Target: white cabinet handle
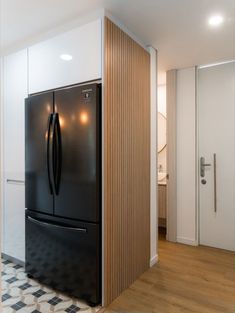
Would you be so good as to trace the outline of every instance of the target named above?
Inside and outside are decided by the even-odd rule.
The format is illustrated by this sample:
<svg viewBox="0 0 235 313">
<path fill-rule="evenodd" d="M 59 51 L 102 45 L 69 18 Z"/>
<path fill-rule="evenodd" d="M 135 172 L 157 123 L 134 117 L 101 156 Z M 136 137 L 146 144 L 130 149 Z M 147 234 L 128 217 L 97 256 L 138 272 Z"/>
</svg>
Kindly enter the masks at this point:
<svg viewBox="0 0 235 313">
<path fill-rule="evenodd" d="M 22 180 L 8 179 L 5 181 L 10 184 L 15 184 L 24 185 L 25 183 L 26 182 Z"/>
</svg>

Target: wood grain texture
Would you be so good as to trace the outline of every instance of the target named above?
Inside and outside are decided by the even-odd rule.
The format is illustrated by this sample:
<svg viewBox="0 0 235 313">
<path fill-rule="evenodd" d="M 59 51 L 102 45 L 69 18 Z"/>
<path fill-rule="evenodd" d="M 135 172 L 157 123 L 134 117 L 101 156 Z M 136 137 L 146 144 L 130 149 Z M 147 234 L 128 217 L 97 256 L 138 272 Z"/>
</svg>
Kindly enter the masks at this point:
<svg viewBox="0 0 235 313">
<path fill-rule="evenodd" d="M 119 28 L 106 18 L 105 23 L 105 48 L 104 81 L 104 299 L 105 305 L 110 303 L 149 267 L 150 255 L 150 57 L 148 52 L 141 47 Z"/>
<path fill-rule="evenodd" d="M 167 113 L 167 170 L 169 177 L 167 184 L 167 240 L 171 241 L 176 242 L 177 238 L 177 136 L 177 119 L 176 96 L 176 92 L 177 84 L 176 86 L 177 76 L 177 70 L 169 70 L 166 74 L 166 91 Z"/>
<path fill-rule="evenodd" d="M 207 313 L 235 313 L 235 253 L 217 249 L 199 246 L 195 247 L 172 243 L 165 241 L 159 241 L 159 263 L 150 269 L 145 273 L 106 309 L 104 313 Z"/>
</svg>

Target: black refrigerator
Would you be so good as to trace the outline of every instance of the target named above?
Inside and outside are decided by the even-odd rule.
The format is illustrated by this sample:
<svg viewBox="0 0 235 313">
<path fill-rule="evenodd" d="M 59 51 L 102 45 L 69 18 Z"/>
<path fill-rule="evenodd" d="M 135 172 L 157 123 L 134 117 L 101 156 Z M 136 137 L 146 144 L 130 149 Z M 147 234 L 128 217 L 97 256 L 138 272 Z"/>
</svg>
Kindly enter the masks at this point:
<svg viewBox="0 0 235 313">
<path fill-rule="evenodd" d="M 26 230 L 26 271 L 28 275 L 55 289 L 85 300 L 94 305 L 100 303 L 101 297 L 101 84 L 89 84 L 60 89 L 29 96 L 25 101 L 25 156 L 26 212 L 25 216 Z"/>
</svg>

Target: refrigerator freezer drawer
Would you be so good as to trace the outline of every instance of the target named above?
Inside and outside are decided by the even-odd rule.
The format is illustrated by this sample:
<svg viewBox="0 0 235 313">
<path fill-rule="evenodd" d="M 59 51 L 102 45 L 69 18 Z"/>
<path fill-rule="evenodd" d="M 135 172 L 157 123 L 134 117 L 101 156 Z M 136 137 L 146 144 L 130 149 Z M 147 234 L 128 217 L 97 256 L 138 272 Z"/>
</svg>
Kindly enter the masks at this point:
<svg viewBox="0 0 235 313">
<path fill-rule="evenodd" d="M 42 283 L 55 289 L 85 300 L 92 304 L 96 304 L 100 303 L 101 292 L 100 281 L 101 275 L 100 271 L 101 267 L 100 260 L 100 226 L 95 224 L 74 222 L 70 225 L 66 223 L 64 219 L 61 219 L 61 222 L 49 220 L 41 215 L 39 216 L 26 211 L 26 272 L 34 278 L 38 280 Z"/>
</svg>

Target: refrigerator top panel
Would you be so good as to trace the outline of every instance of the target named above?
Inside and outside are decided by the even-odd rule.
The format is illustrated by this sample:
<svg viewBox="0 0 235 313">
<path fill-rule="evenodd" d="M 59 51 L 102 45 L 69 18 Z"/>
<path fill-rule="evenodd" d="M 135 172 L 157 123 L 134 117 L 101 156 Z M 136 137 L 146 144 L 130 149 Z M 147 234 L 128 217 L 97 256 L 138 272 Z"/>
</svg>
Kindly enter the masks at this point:
<svg viewBox="0 0 235 313">
<path fill-rule="evenodd" d="M 90 84 L 88 85 L 78 86 L 55 91 L 54 98 L 54 109 L 57 114 L 59 123 L 59 131 L 58 141 L 60 142 L 58 151 L 60 160 L 58 170 L 61 172 L 56 174 L 58 178 L 57 189 L 54 199 L 54 215 L 74 219 L 97 223 L 100 219 L 101 195 L 101 184 L 100 180 L 101 170 L 101 114 L 100 85 L 96 84 Z"/>
</svg>

